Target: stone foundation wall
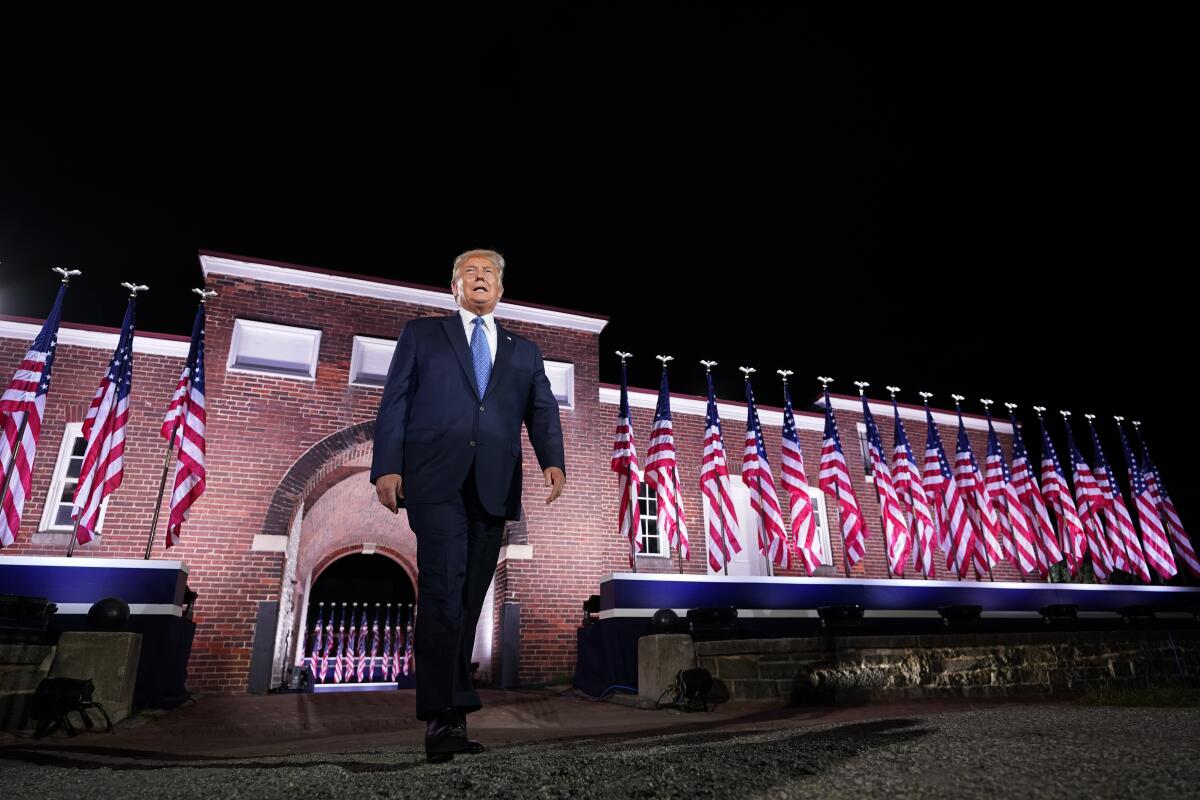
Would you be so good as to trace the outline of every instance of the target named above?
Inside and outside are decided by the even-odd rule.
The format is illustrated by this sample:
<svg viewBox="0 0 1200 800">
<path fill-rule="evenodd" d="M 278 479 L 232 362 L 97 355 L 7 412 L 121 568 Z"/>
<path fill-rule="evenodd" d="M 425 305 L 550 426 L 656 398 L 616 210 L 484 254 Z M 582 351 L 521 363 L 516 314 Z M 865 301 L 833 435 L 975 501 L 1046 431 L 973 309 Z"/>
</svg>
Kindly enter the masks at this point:
<svg viewBox="0 0 1200 800">
<path fill-rule="evenodd" d="M 696 664 L 710 671 L 718 683 L 718 692 L 736 699 L 777 699 L 804 704 L 873 702 L 935 697 L 985 697 L 1071 695 L 1092 689 L 1200 686 L 1200 629 L 998 634 L 954 634 L 886 637 L 846 636 L 704 642 L 695 643 Z"/>
</svg>

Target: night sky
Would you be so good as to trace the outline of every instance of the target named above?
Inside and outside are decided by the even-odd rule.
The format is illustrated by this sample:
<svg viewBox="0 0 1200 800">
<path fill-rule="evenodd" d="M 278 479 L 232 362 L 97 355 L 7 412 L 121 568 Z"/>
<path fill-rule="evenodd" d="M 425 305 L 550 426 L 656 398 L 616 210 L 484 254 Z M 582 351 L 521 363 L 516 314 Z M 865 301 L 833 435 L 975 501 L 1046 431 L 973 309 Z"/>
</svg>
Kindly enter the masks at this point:
<svg viewBox="0 0 1200 800">
<path fill-rule="evenodd" d="M 869 380 L 874 398 L 896 383 L 909 403 L 925 388 L 945 407 L 951 393 L 1016 402 L 1029 422 L 1033 403 L 1076 411 L 1076 436 L 1086 439 L 1082 412 L 1101 414 L 1107 455 L 1127 482 L 1110 415 L 1140 418 L 1185 521 L 1200 529 L 1188 457 L 1199 444 L 1181 383 L 1191 361 L 1193 289 L 1185 289 L 1189 188 L 1195 185 L 1194 125 L 1185 123 L 1195 59 L 1182 21 L 1126 8 L 1123 16 L 960 11 L 917 18 L 910 12 L 720 10 L 670 3 L 651 13 L 597 7 L 486 18 L 463 14 L 450 25 L 407 19 L 208 21 L 124 43 L 88 36 L 5 72 L 0 132 L 0 313 L 41 317 L 54 295 L 53 265 L 85 270 L 63 313 L 65 320 L 119 326 L 126 279 L 152 286 L 138 307 L 141 330 L 189 333 L 201 248 L 442 287 L 453 255 L 470 247 L 493 247 L 506 254 L 508 298 L 607 315 L 601 378 L 617 381 L 616 349 L 632 351 L 631 384 L 657 387 L 656 353 L 674 354 L 673 390 L 703 393 L 701 358 L 718 360 L 718 395 L 740 400 L 739 364 L 758 367 L 757 396 L 780 405 L 776 368 L 793 369 L 798 405 L 817 392 L 816 374 L 834 375 L 836 392 L 853 393 L 852 380 Z M 1065 456 L 1061 421 L 1052 428 Z"/>
</svg>

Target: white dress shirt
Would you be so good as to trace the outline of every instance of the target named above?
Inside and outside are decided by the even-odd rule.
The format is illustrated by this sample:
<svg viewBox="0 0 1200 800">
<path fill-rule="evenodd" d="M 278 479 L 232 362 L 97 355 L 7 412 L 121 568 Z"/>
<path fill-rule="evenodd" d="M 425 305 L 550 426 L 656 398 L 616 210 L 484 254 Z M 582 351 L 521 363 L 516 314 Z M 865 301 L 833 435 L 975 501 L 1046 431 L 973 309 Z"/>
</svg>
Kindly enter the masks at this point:
<svg viewBox="0 0 1200 800">
<path fill-rule="evenodd" d="M 486 335 L 492 365 L 494 366 L 496 357 L 498 343 L 497 339 L 498 335 L 493 313 L 483 315 L 483 325 Z M 469 347 L 475 327 L 473 321 L 477 315 L 473 312 L 467 310 L 460 307 L 458 311 L 463 323 L 466 337 Z"/>
</svg>

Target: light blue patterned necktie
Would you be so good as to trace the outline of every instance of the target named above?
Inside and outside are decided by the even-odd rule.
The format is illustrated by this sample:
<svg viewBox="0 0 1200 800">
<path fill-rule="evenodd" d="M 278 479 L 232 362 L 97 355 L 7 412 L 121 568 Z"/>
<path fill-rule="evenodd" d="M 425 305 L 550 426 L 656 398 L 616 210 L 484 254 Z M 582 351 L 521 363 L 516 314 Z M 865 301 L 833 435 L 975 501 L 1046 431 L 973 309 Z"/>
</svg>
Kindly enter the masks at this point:
<svg viewBox="0 0 1200 800">
<path fill-rule="evenodd" d="M 482 398 L 486 391 L 492 366 L 488 341 L 483 316 L 476 316 L 472 321 L 474 328 L 470 342 L 476 379 L 479 395 Z"/>
</svg>

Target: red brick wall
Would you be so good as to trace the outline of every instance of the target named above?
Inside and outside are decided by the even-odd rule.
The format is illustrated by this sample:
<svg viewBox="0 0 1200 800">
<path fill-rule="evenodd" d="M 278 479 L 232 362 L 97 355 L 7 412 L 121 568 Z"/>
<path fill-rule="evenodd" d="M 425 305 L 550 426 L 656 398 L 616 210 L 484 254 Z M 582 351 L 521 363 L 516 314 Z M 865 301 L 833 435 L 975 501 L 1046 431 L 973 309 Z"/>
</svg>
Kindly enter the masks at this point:
<svg viewBox="0 0 1200 800">
<path fill-rule="evenodd" d="M 208 304 L 208 488 L 185 525 L 181 544 L 168 553 L 190 565 L 190 586 L 199 592 L 189 686 L 196 692 L 245 691 L 258 602 L 279 599 L 284 554 L 251 550 L 256 533 L 286 534 L 289 515 L 305 501 L 305 493 L 331 492 L 327 502 L 311 504 L 320 519 L 305 520 L 301 553 L 306 567 L 359 549 L 362 541 L 380 540 L 375 512 L 366 493 L 351 492 L 336 481 L 368 478 L 348 471 L 362 462 L 365 444 L 337 438 L 374 419 L 381 390 L 348 385 L 353 335 L 394 338 L 407 320 L 446 312 L 410 304 L 267 283 L 215 274 L 207 282 L 219 295 Z M 615 407 L 599 403 L 599 338 L 597 334 L 516 322 L 502 323 L 538 343 L 546 358 L 575 365 L 575 408 L 562 411 L 568 482 L 564 496 L 549 509 L 544 503 L 546 492 L 533 450 L 525 441 L 525 512 L 533 559 L 504 561 L 497 572 L 495 669 L 500 670 L 499 605 L 509 599 L 522 605 L 522 682 L 537 682 L 574 669 L 576 631 L 582 603 L 608 573 L 628 570 L 628 544 L 616 531 L 617 477 L 608 469 Z M 165 448 L 157 430 L 182 364 L 180 359 L 138 354 L 136 360 L 125 483 L 110 500 L 102 541 L 80 555 L 141 557 Z M 31 545 L 30 534 L 41 514 L 65 422 L 81 418 L 109 354 L 103 350 L 62 345 L 56 361 L 52 394 L 18 544 L 2 553 L 60 555 L 63 548 Z M 233 321 L 240 318 L 322 329 L 316 381 L 226 371 Z M 685 501 L 691 532 L 692 558 L 685 572 L 706 572 L 698 475 L 703 418 L 676 414 L 675 423 Z M 865 482 L 855 432 L 856 414 L 839 411 L 839 421 L 859 500 L 873 535 L 868 542 L 865 575 L 883 577 L 885 572 L 874 489 Z M 26 341 L 0 338 L 0 367 L 9 374 L 28 346 Z M 800 431 L 810 481 L 816 481 L 820 434 Z M 738 471 L 742 419 L 726 420 L 731 467 Z M 636 436 L 643 453 L 653 413 L 646 409 L 633 409 Z M 779 428 L 765 429 L 769 455 L 778 474 Z M 676 570 L 675 562 L 643 560 L 641 570 Z M 924 440 L 924 425 L 911 422 L 907 432 L 918 448 Z M 352 509 L 336 525 L 323 519 L 330 508 Z M 842 572 L 840 541 L 832 529 L 836 575 Z M 975 432 L 971 438 L 981 460 L 987 441 Z M 1010 567 L 1002 567 L 995 578 L 1016 578 Z M 944 440 L 953 447 L 953 430 L 943 430 Z M 321 530 L 335 527 L 338 534 L 326 538 Z"/>
</svg>

